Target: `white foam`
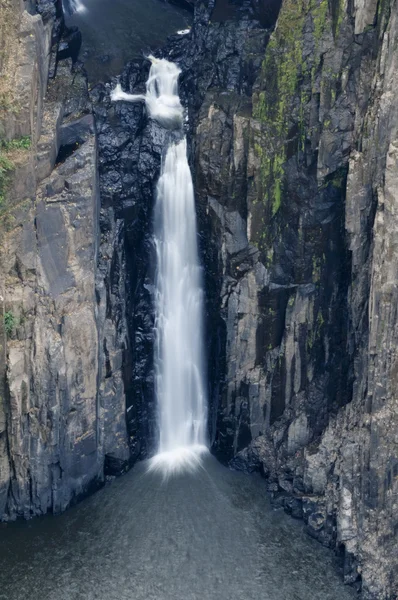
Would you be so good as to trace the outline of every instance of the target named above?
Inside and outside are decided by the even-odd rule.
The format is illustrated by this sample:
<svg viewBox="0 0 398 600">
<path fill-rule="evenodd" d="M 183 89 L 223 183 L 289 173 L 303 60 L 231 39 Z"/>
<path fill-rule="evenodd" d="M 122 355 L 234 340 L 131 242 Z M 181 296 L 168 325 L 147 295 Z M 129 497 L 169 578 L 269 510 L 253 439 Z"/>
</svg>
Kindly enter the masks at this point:
<svg viewBox="0 0 398 600">
<path fill-rule="evenodd" d="M 122 88 L 120 84 L 117 84 L 114 90 L 111 91 L 111 100 L 114 101 L 126 100 L 127 101 L 134 102 L 142 100 L 145 101 L 146 97 L 145 95 L 134 95 L 123 92 Z"/>
<path fill-rule="evenodd" d="M 154 472 L 161 473 L 165 479 L 185 472 L 193 472 L 202 466 L 202 460 L 205 455 L 210 453 L 208 449 L 205 445 L 197 445 L 178 447 L 168 451 L 161 452 L 149 460 L 148 472 Z"/>
<path fill-rule="evenodd" d="M 87 12 L 87 8 L 86 7 L 81 1 L 82 0 L 71 0 L 71 4 L 73 12 L 79 13 L 81 14 Z"/>
</svg>

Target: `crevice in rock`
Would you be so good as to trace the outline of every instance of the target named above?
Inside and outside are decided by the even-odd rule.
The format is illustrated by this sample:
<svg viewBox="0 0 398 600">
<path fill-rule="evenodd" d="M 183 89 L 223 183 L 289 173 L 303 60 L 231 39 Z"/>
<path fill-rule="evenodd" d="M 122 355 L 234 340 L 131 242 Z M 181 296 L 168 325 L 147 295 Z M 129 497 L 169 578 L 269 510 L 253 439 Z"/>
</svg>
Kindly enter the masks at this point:
<svg viewBox="0 0 398 600">
<path fill-rule="evenodd" d="M 57 61 L 60 61 L 68 58 L 72 59 L 72 63 L 76 63 L 78 59 L 79 54 L 82 41 L 82 36 L 80 32 L 77 27 L 72 27 L 68 28 L 65 28 L 62 38 L 58 46 Z"/>
<path fill-rule="evenodd" d="M 194 12 L 194 6 L 195 0 L 164 0 L 162 1 L 167 1 L 171 4 L 182 7 L 192 13 Z"/>
<path fill-rule="evenodd" d="M 70 157 L 78 150 L 80 146 L 79 142 L 72 142 L 74 143 L 66 144 L 60 146 L 56 159 L 56 166 L 57 166 L 63 163 Z"/>
<path fill-rule="evenodd" d="M 275 26 L 280 10 L 282 4 L 282 0 L 216 0 L 214 8 L 211 14 L 211 18 L 212 22 L 225 22 L 229 20 L 237 20 L 245 15 L 260 22 L 261 26 L 267 29 L 271 29 Z"/>
</svg>

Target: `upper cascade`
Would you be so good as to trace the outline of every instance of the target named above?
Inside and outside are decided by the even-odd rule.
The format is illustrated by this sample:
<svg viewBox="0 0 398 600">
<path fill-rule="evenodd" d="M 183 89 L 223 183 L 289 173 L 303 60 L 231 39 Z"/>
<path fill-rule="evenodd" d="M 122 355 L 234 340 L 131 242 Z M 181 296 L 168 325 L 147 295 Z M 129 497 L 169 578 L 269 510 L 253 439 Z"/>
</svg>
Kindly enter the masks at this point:
<svg viewBox="0 0 398 600">
<path fill-rule="evenodd" d="M 147 106 L 150 117 L 157 121 L 160 125 L 167 129 L 177 129 L 182 127 L 183 119 L 183 109 L 178 94 L 178 78 L 181 72 L 177 65 L 164 59 L 158 59 L 151 55 L 147 57 L 152 63 L 148 79 L 146 83 L 146 94 L 142 95 L 130 94 L 123 91 L 119 83 L 111 93 L 111 100 L 114 101 L 122 100 L 130 102 L 145 101 Z"/>
</svg>

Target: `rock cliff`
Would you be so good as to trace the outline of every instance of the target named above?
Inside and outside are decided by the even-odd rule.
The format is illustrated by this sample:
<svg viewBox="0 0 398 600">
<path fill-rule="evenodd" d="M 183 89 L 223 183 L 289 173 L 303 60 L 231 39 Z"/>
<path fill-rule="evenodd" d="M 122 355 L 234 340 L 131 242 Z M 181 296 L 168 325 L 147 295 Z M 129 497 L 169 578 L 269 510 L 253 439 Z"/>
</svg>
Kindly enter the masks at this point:
<svg viewBox="0 0 398 600">
<path fill-rule="evenodd" d="M 394 600 L 398 594 L 396 542 L 398 467 L 395 444 L 398 429 L 395 386 L 397 302 L 396 200 L 398 192 L 398 7 L 396 0 L 292 0 L 216 2 L 196 2 L 194 26 L 188 35 L 174 37 L 160 54 L 181 64 L 180 94 L 187 111 L 186 126 L 197 199 L 201 253 L 205 266 L 211 444 L 218 457 L 235 468 L 263 472 L 275 504 L 306 523 L 310 535 L 342 554 L 345 582 L 356 585 L 365 600 Z M 9 74 L 0 90 L 2 150 L 0 270 L 3 319 L 0 328 L 0 514 L 5 518 L 59 511 L 107 474 L 125 469 L 129 461 L 151 454 L 156 430 L 153 391 L 153 248 L 151 238 L 152 209 L 165 132 L 147 117 L 143 104 L 110 104 L 109 85 L 98 85 L 89 93 L 77 59 L 79 32 L 65 29 L 60 3 L 44 0 L 25 9 L 15 0 L 1 5 L 14 37 L 2 33 L 1 69 Z M 143 92 L 149 67 L 144 60 L 128 64 L 120 80 L 125 91 Z"/>
<path fill-rule="evenodd" d="M 396 197 L 397 79 L 397 2 L 284 1 L 258 70 L 253 58 L 259 51 L 250 49 L 251 68 L 247 71 L 245 53 L 234 47 L 228 62 L 229 81 L 209 86 L 196 118 L 194 162 L 197 192 L 207 250 L 208 291 L 213 295 L 209 318 L 211 370 L 219 365 L 212 397 L 214 452 L 237 468 L 263 471 L 275 502 L 295 517 L 303 517 L 312 536 L 343 554 L 345 581 L 361 587 L 363 598 L 392 599 L 398 594 L 396 553 L 397 471 L 395 444 L 397 425 L 395 380 L 396 278 L 394 246 L 394 202 Z M 231 39 L 242 41 L 240 29 L 248 21 L 240 20 Z"/>
<path fill-rule="evenodd" d="M 105 456 L 124 462 L 129 457 L 125 419 L 125 402 L 121 371 L 124 309 L 117 312 L 111 290 L 105 288 L 104 279 L 124 256 L 114 256 L 112 266 L 107 260 L 106 247 L 111 246 L 118 235 L 116 226 L 110 229 L 99 252 L 99 204 L 96 137 L 85 77 L 76 60 L 80 40 L 78 32 L 65 29 L 60 1 L 42 1 L 30 6 L 16 0 L 8 0 L 1 5 L 2 42 L 1 127 L 1 161 L 0 252 L 1 312 L 0 473 L 0 517 L 6 519 L 20 515 L 25 517 L 65 509 L 72 500 L 103 479 Z"/>
</svg>

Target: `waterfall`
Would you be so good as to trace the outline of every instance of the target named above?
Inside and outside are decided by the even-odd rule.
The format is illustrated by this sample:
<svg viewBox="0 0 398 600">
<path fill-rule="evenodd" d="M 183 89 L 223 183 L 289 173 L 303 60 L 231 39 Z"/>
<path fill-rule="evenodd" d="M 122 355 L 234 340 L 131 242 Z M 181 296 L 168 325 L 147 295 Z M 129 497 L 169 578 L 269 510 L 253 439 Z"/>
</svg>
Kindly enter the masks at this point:
<svg viewBox="0 0 398 600">
<path fill-rule="evenodd" d="M 166 129 L 177 129 L 178 140 L 167 145 L 157 188 L 154 225 L 154 242 L 156 250 L 157 265 L 155 291 L 155 390 L 158 404 L 159 424 L 159 443 L 158 454 L 151 460 L 150 468 L 168 474 L 197 466 L 203 453 L 207 451 L 206 442 L 207 401 L 204 372 L 203 323 L 203 293 L 197 243 L 197 233 L 194 194 L 191 172 L 188 164 L 186 140 L 182 133 L 183 111 L 178 94 L 178 78 L 181 70 L 174 63 L 150 56 L 151 66 L 145 96 L 124 93 L 119 84 L 111 94 L 112 100 L 145 101 L 150 116 Z"/>
<path fill-rule="evenodd" d="M 204 448 L 205 441 L 206 405 L 203 375 L 203 329 L 202 325 L 203 295 L 201 284 L 201 272 L 198 260 L 195 208 L 192 180 L 187 160 L 185 139 L 168 147 L 158 186 L 155 213 L 155 241 L 157 256 L 156 300 L 155 304 L 156 324 L 156 353 L 155 358 L 156 390 L 160 411 L 160 435 L 159 454 L 152 463 L 178 468 L 194 462 Z"/>
</svg>

